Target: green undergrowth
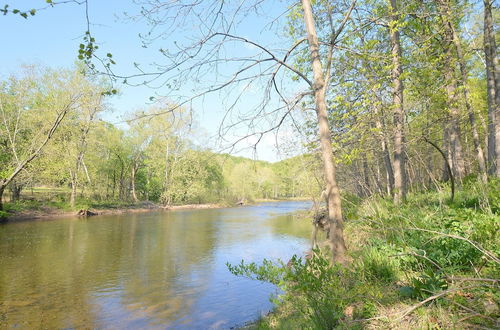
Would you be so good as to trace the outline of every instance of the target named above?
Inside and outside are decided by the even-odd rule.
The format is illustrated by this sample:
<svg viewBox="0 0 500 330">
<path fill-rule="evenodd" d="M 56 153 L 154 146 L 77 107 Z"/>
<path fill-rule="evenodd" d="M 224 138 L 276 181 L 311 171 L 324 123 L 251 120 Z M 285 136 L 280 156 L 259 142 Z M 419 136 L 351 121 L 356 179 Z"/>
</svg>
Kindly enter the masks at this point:
<svg viewBox="0 0 500 330">
<path fill-rule="evenodd" d="M 234 274 L 272 283 L 280 288 L 284 294 L 271 298 L 277 307 L 274 312 L 254 323 L 250 328 L 356 329 L 375 328 L 418 329 L 479 328 L 499 328 L 500 281 L 500 249 L 498 232 L 500 228 L 500 181 L 496 180 L 486 185 L 473 182 L 465 182 L 457 193 L 454 201 L 450 203 L 447 191 L 432 191 L 410 195 L 404 205 L 397 206 L 387 199 L 373 197 L 362 201 L 355 200 L 356 209 L 349 212 L 355 216 L 346 220 L 346 233 L 350 261 L 347 266 L 331 265 L 329 256 L 322 251 L 316 251 L 310 259 L 294 257 L 287 263 L 264 260 L 261 264 L 250 264 L 228 265 L 230 271 Z"/>
<path fill-rule="evenodd" d="M 49 210 L 70 211 L 85 209 L 115 209 L 133 207 L 140 207 L 144 203 L 136 203 L 125 201 L 113 200 L 101 201 L 97 201 L 89 199 L 78 199 L 74 207 L 71 207 L 70 203 L 64 198 L 54 198 L 56 199 L 45 201 L 47 200 L 24 199 L 14 202 L 5 203 L 3 212 L 6 215 L 29 211 L 45 211 Z"/>
</svg>

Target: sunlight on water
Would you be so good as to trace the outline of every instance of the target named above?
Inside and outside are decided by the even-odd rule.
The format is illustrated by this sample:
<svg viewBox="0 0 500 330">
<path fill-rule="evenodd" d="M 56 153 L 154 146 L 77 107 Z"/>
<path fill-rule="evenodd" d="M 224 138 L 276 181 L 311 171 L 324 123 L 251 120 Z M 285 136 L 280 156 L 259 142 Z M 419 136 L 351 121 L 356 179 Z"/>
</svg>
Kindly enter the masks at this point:
<svg viewBox="0 0 500 330">
<path fill-rule="evenodd" d="M 233 276 L 227 269 L 225 262 L 238 263 L 242 260 L 258 262 L 264 258 L 288 260 L 293 254 L 302 254 L 307 250 L 310 225 L 307 221 L 299 221 L 290 213 L 312 206 L 307 202 L 278 202 L 237 208 L 164 212 L 99 217 L 86 219 L 67 219 L 39 222 L 12 223 L 0 226 L 0 328 L 110 328 L 227 328 L 244 324 L 273 309 L 267 297 L 276 290 L 273 286 Z"/>
</svg>

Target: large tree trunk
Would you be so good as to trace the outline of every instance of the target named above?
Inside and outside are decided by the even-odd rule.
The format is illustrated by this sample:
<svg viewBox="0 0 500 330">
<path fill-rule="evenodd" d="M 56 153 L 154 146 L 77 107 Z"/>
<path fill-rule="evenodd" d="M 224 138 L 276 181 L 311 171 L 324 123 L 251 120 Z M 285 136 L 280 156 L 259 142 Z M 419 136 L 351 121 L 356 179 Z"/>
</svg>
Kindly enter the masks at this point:
<svg viewBox="0 0 500 330">
<path fill-rule="evenodd" d="M 500 75 L 494 31 L 493 25 L 492 8 L 492 0 L 484 0 L 484 47 L 486 66 L 488 101 L 488 173 L 492 176 L 500 177 Z"/>
<path fill-rule="evenodd" d="M 486 182 L 486 163 L 483 150 L 480 143 L 480 139 L 478 131 L 474 112 L 470 102 L 470 93 L 467 84 L 467 70 L 462 47 L 460 41 L 458 34 L 452 22 L 452 13 L 449 1 L 447 0 L 440 0 L 441 16 L 445 23 L 445 34 L 449 40 L 448 40 L 448 48 L 447 55 L 451 57 L 455 55 L 459 65 L 460 71 L 460 79 L 459 79 L 463 94 L 465 106 L 468 114 L 474 146 L 479 168 L 479 172 L 482 180 Z M 456 54 L 452 54 L 451 46 L 453 43 L 456 53 Z M 449 65 L 448 70 L 452 72 L 454 71 L 450 68 L 454 66 Z M 450 79 L 454 79 L 453 75 L 451 75 Z"/>
<path fill-rule="evenodd" d="M 463 150 L 461 142 L 460 117 L 456 96 L 457 87 L 452 66 L 448 57 L 445 69 L 445 74 L 448 112 L 450 116 L 449 130 L 448 130 L 450 142 L 450 151 L 452 168 L 455 178 L 460 181 L 465 175 L 465 164 L 463 156 Z"/>
<path fill-rule="evenodd" d="M 302 0 L 305 24 L 311 57 L 314 80 L 314 85 L 313 85 L 317 117 L 319 129 L 319 133 L 326 185 L 326 190 L 328 205 L 328 214 L 330 225 L 329 237 L 334 262 L 346 264 L 346 248 L 344 240 L 342 211 L 340 193 L 336 180 L 336 173 L 331 142 L 331 134 L 328 121 L 327 107 L 325 97 L 326 87 L 320 58 L 319 47 L 313 14 L 310 0 Z"/>
<path fill-rule="evenodd" d="M 394 133 L 394 155 L 393 159 L 394 181 L 394 202 L 398 204 L 404 201 L 406 194 L 405 169 L 405 150 L 404 141 L 405 117 L 403 105 L 403 86 L 401 78 L 402 71 L 401 64 L 401 57 L 400 34 L 396 27 L 390 27 L 390 33 L 392 60 L 393 99 Z M 397 5 L 396 0 L 391 0 L 391 21 L 396 23 L 399 19 L 399 15 L 397 12 Z"/>
<path fill-rule="evenodd" d="M 461 75 L 461 82 L 464 99 L 467 112 L 468 112 L 469 122 L 471 126 L 472 135 L 475 151 L 477 158 L 480 176 L 483 181 L 486 181 L 486 163 L 484 153 L 481 144 L 476 122 L 474 110 L 473 110 L 470 102 L 471 98 L 469 89 L 467 85 L 467 71 L 464 57 L 462 48 L 460 42 L 459 38 L 454 28 L 450 24 L 453 34 L 453 38 L 457 52 L 457 56 L 459 63 Z"/>
<path fill-rule="evenodd" d="M 444 74 L 447 98 L 447 112 L 450 117 L 448 131 L 450 141 L 449 156 L 451 156 L 451 165 L 455 179 L 459 181 L 465 176 L 465 164 L 463 156 L 463 150 L 461 142 L 460 117 L 460 113 L 458 105 L 457 94 L 457 80 L 455 76 L 455 64 L 454 60 L 456 57 L 453 51 L 453 33 L 447 21 L 447 12 L 446 8 L 447 4 L 447 0 L 439 0 L 441 17 L 444 19 L 444 30 L 443 35 L 445 39 L 444 46 Z"/>
</svg>

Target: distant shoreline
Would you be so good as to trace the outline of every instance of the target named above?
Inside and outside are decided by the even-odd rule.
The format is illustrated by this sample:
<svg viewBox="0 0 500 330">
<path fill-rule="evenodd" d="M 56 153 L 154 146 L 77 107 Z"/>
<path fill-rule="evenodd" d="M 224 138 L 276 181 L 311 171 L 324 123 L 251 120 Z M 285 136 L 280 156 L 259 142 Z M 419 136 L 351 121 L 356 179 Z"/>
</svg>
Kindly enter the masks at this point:
<svg viewBox="0 0 500 330">
<path fill-rule="evenodd" d="M 187 209 L 210 209 L 227 207 L 219 204 L 198 204 L 178 205 L 167 207 L 151 203 L 146 206 L 139 205 L 127 207 L 111 208 L 99 209 L 91 208 L 88 210 L 98 214 L 92 216 L 112 215 L 125 214 L 142 213 L 162 211 L 171 211 Z M 56 218 L 87 218 L 84 216 L 78 216 L 78 210 L 72 211 L 66 211 L 54 208 L 48 208 L 40 210 L 25 210 L 11 214 L 2 221 L 7 223 L 12 222 L 39 221 L 50 220 Z"/>
<path fill-rule="evenodd" d="M 189 204 L 181 205 L 163 206 L 149 202 L 150 203 L 141 203 L 127 207 L 107 208 L 100 209 L 92 208 L 87 209 L 98 214 L 89 217 L 108 215 L 142 213 L 164 211 L 189 210 L 202 209 L 213 209 L 233 207 L 237 207 L 237 205 L 227 205 L 215 203 L 199 204 Z M 45 208 L 40 210 L 25 210 L 14 213 L 11 214 L 4 219 L 0 221 L 5 223 L 14 222 L 41 221 L 45 221 L 57 218 L 87 218 L 77 214 L 79 210 L 71 211 L 67 211 L 55 208 Z M 305 198 L 295 198 L 293 199 L 259 199 L 254 202 L 256 203 L 302 200 L 308 200 Z M 249 203 L 248 206 L 254 203 Z"/>
</svg>

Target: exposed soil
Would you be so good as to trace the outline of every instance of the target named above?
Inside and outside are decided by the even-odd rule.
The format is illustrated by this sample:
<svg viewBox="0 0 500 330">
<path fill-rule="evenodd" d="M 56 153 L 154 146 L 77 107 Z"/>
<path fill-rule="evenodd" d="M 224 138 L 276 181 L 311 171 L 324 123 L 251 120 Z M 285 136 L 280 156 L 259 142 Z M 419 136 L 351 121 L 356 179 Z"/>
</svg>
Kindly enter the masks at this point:
<svg viewBox="0 0 500 330">
<path fill-rule="evenodd" d="M 132 213 L 142 213 L 156 211 L 170 211 L 190 209 L 205 209 L 222 208 L 226 206 L 215 204 L 199 204 L 177 205 L 167 207 L 148 202 L 142 202 L 138 204 L 125 207 L 102 209 L 96 209 L 92 208 L 88 210 L 95 214 L 95 216 L 106 215 L 110 215 Z M 37 210 L 25 210 L 11 214 L 3 222 L 28 221 L 36 221 L 49 220 L 54 218 L 73 217 L 85 217 L 78 214 L 83 210 L 68 211 L 52 208 L 45 207 Z"/>
</svg>

